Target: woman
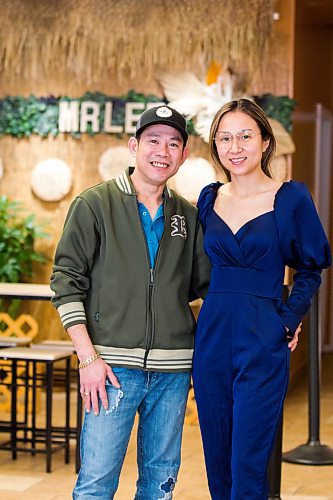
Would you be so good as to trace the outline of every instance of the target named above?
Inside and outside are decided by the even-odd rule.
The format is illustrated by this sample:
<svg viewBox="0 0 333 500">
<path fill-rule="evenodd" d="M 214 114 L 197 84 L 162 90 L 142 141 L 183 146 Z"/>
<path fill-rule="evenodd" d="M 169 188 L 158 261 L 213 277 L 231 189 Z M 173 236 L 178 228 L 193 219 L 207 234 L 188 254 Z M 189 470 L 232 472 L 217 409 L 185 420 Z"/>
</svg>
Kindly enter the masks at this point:
<svg viewBox="0 0 333 500">
<path fill-rule="evenodd" d="M 269 172 L 269 164 L 275 149 L 275 139 L 267 118 L 261 108 L 249 100 L 242 99 L 225 104 L 214 117 L 210 133 L 210 150 L 216 165 L 224 171 L 229 182 L 212 184 L 203 189 L 198 202 L 199 214 L 205 233 L 205 248 L 212 265 L 210 289 L 199 316 L 196 338 L 193 379 L 204 448 L 209 487 L 213 500 L 263 500 L 268 498 L 266 475 L 267 466 L 288 383 L 290 349 L 294 349 L 298 337 L 290 340 L 299 329 L 300 324 L 320 283 L 321 270 L 329 266 L 331 261 L 329 245 L 308 190 L 302 183 L 294 182 L 281 183 L 272 179 Z M 285 303 L 281 301 L 285 266 L 295 269 L 294 286 L 291 295 Z"/>
</svg>

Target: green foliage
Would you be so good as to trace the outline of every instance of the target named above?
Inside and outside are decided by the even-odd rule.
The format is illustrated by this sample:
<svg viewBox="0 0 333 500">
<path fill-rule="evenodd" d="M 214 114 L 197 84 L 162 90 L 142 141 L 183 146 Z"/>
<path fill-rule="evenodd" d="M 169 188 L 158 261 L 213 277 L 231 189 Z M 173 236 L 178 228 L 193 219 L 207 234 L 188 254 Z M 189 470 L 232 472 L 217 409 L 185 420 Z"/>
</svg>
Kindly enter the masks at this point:
<svg viewBox="0 0 333 500">
<path fill-rule="evenodd" d="M 101 132 L 103 128 L 105 103 L 109 101 L 113 102 L 112 117 L 112 124 L 117 125 L 123 125 L 125 118 L 125 102 L 139 102 L 144 104 L 148 102 L 160 102 L 164 100 L 154 95 L 147 95 L 131 90 L 118 97 L 111 97 L 98 92 L 88 92 L 78 99 L 74 99 L 67 97 L 57 98 L 52 96 L 37 98 L 33 96 L 26 98 L 20 96 L 8 97 L 0 100 L 0 135 L 6 134 L 19 138 L 28 137 L 32 134 L 37 134 L 44 138 L 50 135 L 56 136 L 60 133 L 58 127 L 59 115 L 59 101 L 79 101 L 80 105 L 84 101 L 93 101 L 99 103 L 100 107 L 99 122 Z M 253 96 L 255 101 L 260 105 L 269 116 L 281 122 L 290 133 L 292 125 L 291 116 L 297 102 L 286 96 L 274 96 L 270 93 L 259 96 Z M 196 136 L 195 125 L 192 120 L 187 120 L 188 133 Z M 71 132 L 72 137 L 78 138 L 82 135 L 78 132 Z M 87 134 L 95 135 L 89 124 Z"/>
<path fill-rule="evenodd" d="M 45 230 L 43 225 L 37 223 L 33 214 L 25 215 L 22 214 L 23 208 L 21 203 L 16 201 L 11 201 L 5 196 L 0 196 L 0 282 L 21 282 L 33 275 L 33 270 L 32 265 L 34 262 L 45 263 L 48 259 L 46 255 L 40 252 L 34 251 L 34 241 L 38 238 L 44 238 L 49 236 Z M 13 315 L 13 311 L 17 309 L 18 302 L 14 300 L 8 313 Z M 4 309 L 4 301 L 0 301 L 0 310 Z"/>
<path fill-rule="evenodd" d="M 261 96 L 252 96 L 257 104 L 262 107 L 262 108 L 268 116 L 280 122 L 285 127 L 288 132 L 291 132 L 292 128 L 292 114 L 298 102 L 286 96 L 275 96 L 271 94 L 265 94 Z"/>
<path fill-rule="evenodd" d="M 58 107 L 58 102 L 53 98 L 37 98 L 33 96 L 25 98 L 19 96 L 9 97 L 0 100 L 0 135 L 8 134 L 19 138 L 28 137 L 32 134 L 38 134 L 44 137 L 50 134 L 58 135 L 58 118 L 59 114 Z"/>
</svg>

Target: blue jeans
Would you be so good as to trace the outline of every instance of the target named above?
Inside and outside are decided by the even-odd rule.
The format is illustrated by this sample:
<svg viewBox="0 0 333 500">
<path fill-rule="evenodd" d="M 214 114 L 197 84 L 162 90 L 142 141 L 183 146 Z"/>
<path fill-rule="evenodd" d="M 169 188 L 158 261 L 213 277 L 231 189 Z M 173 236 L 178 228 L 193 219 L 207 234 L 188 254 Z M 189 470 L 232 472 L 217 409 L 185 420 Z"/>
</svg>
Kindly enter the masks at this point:
<svg viewBox="0 0 333 500">
<path fill-rule="evenodd" d="M 121 389 L 116 389 L 107 380 L 106 384 L 109 406 L 107 411 L 101 407 L 99 415 L 95 416 L 93 411 L 85 414 L 81 438 L 81 467 L 73 493 L 73 500 L 88 500 L 93 499 L 108 500 L 113 499 L 118 486 L 120 474 L 137 410 L 139 414 L 137 441 L 138 480 L 135 500 L 172 499 L 172 494 L 177 478 L 180 462 L 182 432 L 190 380 L 190 373 L 171 373 L 149 372 L 134 369 L 114 368 L 115 373 L 121 385 Z"/>
</svg>

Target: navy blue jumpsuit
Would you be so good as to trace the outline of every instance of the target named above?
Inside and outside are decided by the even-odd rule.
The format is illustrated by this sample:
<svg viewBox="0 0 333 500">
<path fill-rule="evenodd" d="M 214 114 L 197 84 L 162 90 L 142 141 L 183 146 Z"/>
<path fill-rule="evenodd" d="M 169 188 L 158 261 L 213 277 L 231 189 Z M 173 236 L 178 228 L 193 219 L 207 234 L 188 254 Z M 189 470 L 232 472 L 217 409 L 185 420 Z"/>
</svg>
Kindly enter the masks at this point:
<svg viewBox="0 0 333 500">
<path fill-rule="evenodd" d="M 269 458 L 288 385 L 289 355 L 286 326 L 293 334 L 310 306 L 312 296 L 320 285 L 321 270 L 330 265 L 331 257 L 329 245 L 311 197 L 304 184 L 291 181 L 282 184 L 275 197 L 274 209 L 248 221 L 234 234 L 213 208 L 220 183 L 214 183 L 203 189 L 198 202 L 199 216 L 205 232 L 205 248 L 212 265 L 210 288 L 199 315 L 195 341 L 193 380 L 204 449 L 209 488 L 213 500 L 266 500 L 268 496 L 266 475 Z M 292 293 L 284 304 L 281 299 L 286 265 L 296 270 Z"/>
</svg>

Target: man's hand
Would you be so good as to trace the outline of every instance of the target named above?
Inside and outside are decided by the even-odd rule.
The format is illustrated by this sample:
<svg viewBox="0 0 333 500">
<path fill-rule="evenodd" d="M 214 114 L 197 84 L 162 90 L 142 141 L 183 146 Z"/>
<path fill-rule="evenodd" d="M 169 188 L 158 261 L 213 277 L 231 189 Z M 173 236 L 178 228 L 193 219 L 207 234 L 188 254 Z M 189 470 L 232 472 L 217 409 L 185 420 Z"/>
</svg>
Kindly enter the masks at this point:
<svg viewBox="0 0 333 500">
<path fill-rule="evenodd" d="M 80 375 L 80 392 L 83 399 L 85 407 L 88 412 L 93 408 L 95 415 L 99 415 L 99 398 L 101 399 L 103 407 L 107 410 L 108 406 L 108 401 L 105 386 L 107 378 L 115 388 L 120 388 L 120 385 L 110 366 L 101 359 L 98 358 L 83 368 L 79 369 Z M 78 357 L 80 362 L 84 362 L 96 353 L 95 349 L 92 343 L 85 324 L 78 324 L 70 327 L 67 330 L 72 340 Z"/>
<path fill-rule="evenodd" d="M 290 347 L 291 352 L 292 352 L 296 349 L 298 342 L 299 339 L 298 338 L 300 331 L 301 331 L 302 323 L 300 323 L 296 330 L 294 335 L 290 342 L 288 344 L 289 349 Z"/>
<path fill-rule="evenodd" d="M 84 368 L 80 368 L 80 389 L 81 395 L 84 401 L 85 408 L 89 413 L 92 406 L 95 415 L 99 415 L 99 397 L 105 410 L 108 410 L 108 401 L 105 386 L 106 379 L 108 379 L 115 388 L 120 388 L 120 385 L 110 366 L 101 359 L 99 358 Z"/>
</svg>

